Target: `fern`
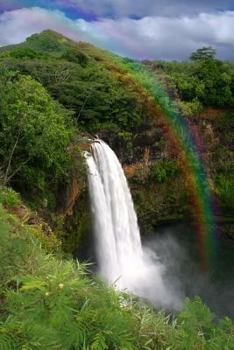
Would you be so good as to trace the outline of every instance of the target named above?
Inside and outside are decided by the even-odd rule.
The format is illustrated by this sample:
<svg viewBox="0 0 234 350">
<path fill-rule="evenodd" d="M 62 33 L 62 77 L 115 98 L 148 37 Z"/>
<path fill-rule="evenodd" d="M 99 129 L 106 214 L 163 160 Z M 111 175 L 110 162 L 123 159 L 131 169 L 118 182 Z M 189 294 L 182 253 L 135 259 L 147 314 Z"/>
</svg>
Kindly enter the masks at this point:
<svg viewBox="0 0 234 350">
<path fill-rule="evenodd" d="M 14 341 L 12 337 L 10 336 L 5 328 L 0 326 L 0 349 L 3 350 L 12 350 L 16 349 Z"/>
<path fill-rule="evenodd" d="M 102 333 L 98 333 L 94 338 L 94 340 L 92 344 L 91 345 L 91 350 L 106 350 L 108 349 L 108 345 L 106 343 L 105 338 Z"/>
<path fill-rule="evenodd" d="M 156 312 L 148 305 L 144 304 L 126 293 L 118 293 L 97 279 L 88 277 L 85 271 L 85 267 L 72 260 L 63 260 L 44 251 L 40 239 L 32 233 L 30 227 L 21 224 L 17 218 L 9 214 L 0 205 L 0 259 L 1 263 L 0 278 L 0 293 L 1 298 L 0 311 L 1 326 L 0 331 L 0 350 L 40 350 L 44 349 L 57 350 L 180 350 L 234 350 L 234 327 L 232 321 L 226 318 L 218 323 L 214 321 L 214 316 L 198 297 L 193 301 L 187 300 L 183 310 L 172 320 L 162 312 Z"/>
</svg>

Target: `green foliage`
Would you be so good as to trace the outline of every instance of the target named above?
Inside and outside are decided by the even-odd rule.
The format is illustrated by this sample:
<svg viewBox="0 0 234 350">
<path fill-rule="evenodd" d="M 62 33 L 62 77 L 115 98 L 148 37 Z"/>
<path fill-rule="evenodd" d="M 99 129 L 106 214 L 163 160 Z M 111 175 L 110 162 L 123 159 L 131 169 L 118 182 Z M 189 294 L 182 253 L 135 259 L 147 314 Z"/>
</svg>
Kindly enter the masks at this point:
<svg viewBox="0 0 234 350">
<path fill-rule="evenodd" d="M 233 88 L 234 76 L 234 65 L 230 62 L 223 62 L 215 59 L 214 53 L 211 48 L 205 48 L 194 53 L 195 58 L 191 61 L 185 62 L 164 62 L 160 61 L 154 62 L 145 62 L 149 67 L 158 74 L 161 79 L 166 85 L 170 94 L 170 88 L 175 98 L 179 99 L 179 104 L 182 108 L 182 112 L 187 116 L 195 115 L 200 112 L 202 106 L 233 107 L 234 103 L 234 92 Z"/>
<path fill-rule="evenodd" d="M 65 51 L 65 45 L 66 43 L 70 43 L 71 45 L 71 41 L 53 31 L 49 30 L 45 30 L 43 33 L 39 34 L 35 34 L 30 37 L 26 40 L 25 46 L 34 50 L 38 52 L 48 52 L 52 53 L 56 55 L 60 55 L 64 53 Z"/>
<path fill-rule="evenodd" d="M 211 47 L 202 47 L 191 54 L 190 59 L 195 61 L 198 60 L 211 60 L 215 59 L 216 54 L 216 50 Z"/>
<path fill-rule="evenodd" d="M 17 225 L 17 221 L 10 225 L 1 227 L 1 243 L 0 256 L 4 269 L 1 274 L 1 292 L 5 292 L 4 311 L 1 315 L 4 332 L 4 342 L 14 338 L 14 347 L 19 348 L 26 347 L 36 349 L 48 348 L 55 349 L 59 347 L 66 349 L 97 349 L 106 344 L 107 349 L 133 349 L 130 345 L 132 340 L 131 332 L 133 325 L 133 321 L 129 311 L 122 308 L 117 294 L 100 283 L 88 280 L 84 274 L 82 267 L 72 262 L 59 261 L 51 256 L 46 256 L 40 247 L 40 243 L 31 236 L 26 227 L 16 230 L 12 228 Z M 9 220 L 8 215 L 0 209 L 1 221 Z"/>
<path fill-rule="evenodd" d="M 67 49 L 64 54 L 63 54 L 61 58 L 70 62 L 77 63 L 84 67 L 87 65 L 88 61 L 88 56 L 84 53 L 81 52 L 75 48 L 67 48 Z"/>
<path fill-rule="evenodd" d="M 184 101 L 178 101 L 178 106 L 180 109 L 182 113 L 185 117 L 188 117 L 192 116 L 197 115 L 201 112 L 203 108 L 201 102 L 196 98 L 190 102 Z"/>
<path fill-rule="evenodd" d="M 10 57 L 12 57 L 18 59 L 26 58 L 33 59 L 39 56 L 33 49 L 25 47 L 21 47 L 23 48 L 18 48 L 11 52 L 10 53 Z"/>
<path fill-rule="evenodd" d="M 12 188 L 8 187 L 0 187 L 0 203 L 4 206 L 8 207 L 9 208 L 14 208 L 20 205 L 21 203 L 21 199 L 19 194 L 15 192 Z"/>
<path fill-rule="evenodd" d="M 81 128 L 91 131 L 96 131 L 104 124 L 108 124 L 117 126 L 124 131 L 131 131 L 136 129 L 139 125 L 143 118 L 146 118 L 147 111 L 143 111 L 142 101 L 134 86 L 129 87 L 126 83 L 125 72 L 118 71 L 112 62 L 113 58 L 107 53 L 103 52 L 92 46 L 84 43 L 76 43 L 58 34 L 51 31 L 46 31 L 40 34 L 36 34 L 27 39 L 25 43 L 11 47 L 6 51 L 2 57 L 2 61 L 10 69 L 20 71 L 21 73 L 30 75 L 44 86 L 52 96 L 68 109 L 74 112 L 74 114 Z M 10 57 L 4 58 L 5 53 L 8 52 Z M 34 54 L 30 58 L 30 52 Z"/>
<path fill-rule="evenodd" d="M 214 323 L 215 317 L 208 308 L 201 302 L 200 298 L 196 298 L 191 304 L 191 300 L 187 300 L 185 304 L 185 308 L 178 316 L 178 325 L 180 329 L 181 339 L 181 344 L 179 349 L 183 350 L 192 349 L 210 349 L 214 350 L 223 349 L 227 349 L 229 350 L 234 349 L 234 344 L 233 339 L 234 335 L 232 322 L 228 318 L 221 320 L 217 323 Z M 227 332 L 230 334 L 227 337 L 223 335 Z"/>
<path fill-rule="evenodd" d="M 0 349 L 28 349 L 99 350 L 109 349 L 114 350 L 160 350 L 173 349 L 178 350 L 199 349 L 204 350 L 233 349 L 234 328 L 231 320 L 226 318 L 216 323 L 210 311 L 198 298 L 193 301 L 187 300 L 183 311 L 172 321 L 162 313 L 153 311 L 150 307 L 124 293 L 118 293 L 101 282 L 87 276 L 82 265 L 71 260 L 66 261 L 45 253 L 41 246 L 40 240 L 33 235 L 30 228 L 26 225 L 20 225 L 18 219 L 8 213 L 0 205 L 0 258 L 1 264 L 0 277 Z"/>
<path fill-rule="evenodd" d="M 221 174 L 216 177 L 216 192 L 220 201 L 227 211 L 228 208 L 231 212 L 232 211 L 234 206 L 234 179 L 233 172 L 231 175 L 227 175 Z"/>
<path fill-rule="evenodd" d="M 10 182 L 19 183 L 27 190 L 36 189 L 43 193 L 47 188 L 54 187 L 58 181 L 66 175 L 71 165 L 70 157 L 67 151 L 67 149 L 74 131 L 70 119 L 70 114 L 66 111 L 56 102 L 52 100 L 44 88 L 30 77 L 12 73 L 3 69 L 0 78 L 0 149 L 1 171 L 4 176 L 4 185 Z"/>
<path fill-rule="evenodd" d="M 166 181 L 168 179 L 172 177 L 174 178 L 174 177 L 178 175 L 179 171 L 178 165 L 174 162 L 169 160 L 159 160 L 161 161 L 154 162 L 153 166 L 151 167 L 150 178 L 160 183 L 162 183 Z"/>
<path fill-rule="evenodd" d="M 220 61 L 214 60 L 207 60 L 203 61 L 200 61 L 194 72 L 195 76 L 204 86 L 203 94 L 201 94 L 200 99 L 204 105 L 218 106 L 220 107 L 233 106 L 233 95 L 232 86 L 234 79 L 234 66 L 230 65 L 230 69 L 225 69 L 224 65 Z M 228 75 L 230 71 L 231 75 Z"/>
<path fill-rule="evenodd" d="M 84 67 L 79 64 L 57 61 L 59 62 L 35 62 L 35 65 L 25 63 L 21 62 L 20 64 L 24 71 L 31 74 L 34 78 L 40 80 L 43 84 L 56 99 L 68 109 L 74 111 L 75 116 L 80 126 L 91 131 L 98 130 L 103 123 L 112 123 L 119 126 L 123 129 L 129 130 L 137 127 L 141 118 L 141 108 L 138 103 L 136 94 L 128 90 L 122 83 L 118 81 L 112 73 L 107 70 L 99 63 L 91 62 Z"/>
</svg>

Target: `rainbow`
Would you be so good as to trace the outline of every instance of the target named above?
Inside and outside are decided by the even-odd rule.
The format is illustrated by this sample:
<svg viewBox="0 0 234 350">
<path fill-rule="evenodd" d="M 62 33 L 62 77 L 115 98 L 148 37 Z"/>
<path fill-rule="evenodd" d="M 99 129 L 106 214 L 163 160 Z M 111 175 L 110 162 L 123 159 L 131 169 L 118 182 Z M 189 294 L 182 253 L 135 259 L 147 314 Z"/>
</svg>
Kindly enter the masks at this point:
<svg viewBox="0 0 234 350">
<path fill-rule="evenodd" d="M 167 129 L 170 140 L 178 155 L 180 153 L 180 165 L 189 188 L 194 219 L 198 236 L 200 251 L 201 269 L 206 270 L 212 267 L 215 261 L 217 248 L 216 231 L 216 227 L 213 210 L 213 202 L 207 173 L 202 160 L 202 157 L 199 151 L 201 147 L 201 142 L 188 121 L 180 113 L 176 105 L 162 88 L 154 76 L 142 64 L 132 61 L 125 61 L 120 59 L 116 59 L 121 67 L 126 70 L 128 79 L 135 81 L 141 88 L 143 93 L 147 95 L 149 100 L 150 108 L 155 111 L 156 115 L 161 117 L 164 125 Z"/>
<path fill-rule="evenodd" d="M 110 53 L 108 59 L 106 53 L 102 58 L 105 62 L 107 68 L 127 85 L 135 90 L 138 94 L 143 96 L 143 100 L 147 100 L 146 108 L 150 109 L 157 119 L 159 118 L 161 123 L 166 130 L 167 140 L 173 146 L 174 152 L 179 155 L 181 169 L 190 194 L 191 204 L 199 245 L 201 270 L 208 270 L 212 268 L 216 262 L 217 244 L 217 230 L 215 220 L 213 207 L 214 207 L 208 175 L 202 157 L 202 143 L 198 135 L 192 127 L 188 120 L 182 116 L 175 102 L 171 100 L 156 78 L 144 65 L 139 62 L 127 59 L 111 54 Z"/>
<path fill-rule="evenodd" d="M 151 109 L 154 115 L 159 117 L 167 131 L 167 134 L 169 138 L 168 142 L 172 143 L 174 148 L 179 155 L 181 167 L 185 180 L 190 191 L 191 202 L 193 210 L 194 220 L 197 224 L 197 230 L 200 249 L 201 261 L 201 265 L 203 269 L 207 269 L 212 266 L 215 260 L 216 250 L 216 228 L 213 210 L 213 201 L 210 189 L 209 181 L 200 150 L 200 141 L 198 137 L 187 120 L 181 115 L 177 107 L 160 85 L 156 78 L 141 63 L 124 59 L 111 54 L 105 59 L 105 63 L 109 69 L 127 84 L 133 84 L 139 93 L 147 99 L 147 108 Z M 40 6 L 44 8 L 67 10 L 74 10 L 76 15 L 84 13 L 92 17 L 96 16 L 82 6 L 78 6 L 75 0 L 39 0 L 35 1 L 27 0 L 20 1 L 16 0 L 3 0 L 0 6 L 0 11 L 12 10 L 18 8 L 30 6 Z"/>
</svg>

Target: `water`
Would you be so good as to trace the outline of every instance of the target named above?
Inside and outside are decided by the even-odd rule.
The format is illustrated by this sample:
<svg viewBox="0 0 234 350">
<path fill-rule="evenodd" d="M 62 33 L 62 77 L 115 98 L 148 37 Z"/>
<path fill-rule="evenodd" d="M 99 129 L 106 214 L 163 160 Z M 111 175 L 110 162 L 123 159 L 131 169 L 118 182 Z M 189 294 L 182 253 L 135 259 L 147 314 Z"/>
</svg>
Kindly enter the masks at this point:
<svg viewBox="0 0 234 350">
<path fill-rule="evenodd" d="M 115 154 L 107 144 L 100 140 L 96 140 L 92 145 L 91 150 L 91 154 L 87 154 L 86 158 L 88 169 L 88 177 L 91 206 L 93 218 L 93 226 L 95 234 L 95 245 L 98 263 L 99 274 L 110 284 L 112 284 L 119 289 L 130 291 L 140 296 L 148 299 L 158 305 L 162 305 L 170 308 L 177 309 L 181 306 L 182 298 L 178 286 L 172 288 L 169 284 L 165 282 L 163 277 L 165 272 L 163 266 L 158 260 L 154 252 L 149 248 L 144 250 L 142 246 L 139 229 L 132 199 L 128 185 L 123 170 L 119 161 Z"/>
<path fill-rule="evenodd" d="M 95 237 L 95 245 L 98 264 L 98 272 L 102 278 L 119 289 L 125 289 L 151 301 L 158 307 L 162 306 L 170 310 L 176 310 L 180 309 L 186 296 L 191 297 L 199 295 L 206 304 L 219 316 L 228 316 L 234 319 L 234 306 L 233 302 L 234 288 L 234 267 L 233 262 L 234 242 L 230 240 L 220 239 L 218 243 L 217 260 L 210 271 L 205 272 L 200 270 L 200 260 L 199 247 L 196 233 L 192 226 L 187 223 L 180 223 L 163 226 L 150 238 L 145 239 L 142 246 L 137 219 L 128 185 L 121 166 L 116 156 L 109 146 L 102 141 L 98 140 L 92 146 L 92 152 L 87 157 L 89 187 Z"/>
<path fill-rule="evenodd" d="M 233 301 L 234 291 L 234 267 L 233 263 L 234 249 L 234 241 L 221 236 L 217 243 L 216 262 L 211 266 L 210 270 L 205 272 L 200 270 L 200 259 L 199 246 L 196 232 L 192 225 L 187 223 L 174 223 L 161 226 L 153 236 L 145 239 L 144 244 L 154 251 L 157 258 L 165 268 L 164 280 L 172 285 L 179 285 L 183 295 L 192 298 L 197 295 L 201 297 L 203 301 L 207 304 L 216 315 L 221 317 L 228 316 L 234 319 L 234 305 Z"/>
</svg>

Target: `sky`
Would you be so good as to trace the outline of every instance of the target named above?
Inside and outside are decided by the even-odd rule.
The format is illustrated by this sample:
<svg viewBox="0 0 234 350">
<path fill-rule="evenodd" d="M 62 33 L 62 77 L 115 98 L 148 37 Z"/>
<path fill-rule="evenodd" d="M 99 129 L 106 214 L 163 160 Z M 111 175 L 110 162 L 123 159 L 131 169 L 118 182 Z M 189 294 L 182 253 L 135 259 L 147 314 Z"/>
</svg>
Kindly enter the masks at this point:
<svg viewBox="0 0 234 350">
<path fill-rule="evenodd" d="M 190 53 L 203 46 L 211 46 L 216 49 L 218 58 L 223 59 L 234 60 L 234 0 L 35 0 L 0 0 L 0 46 L 18 43 L 23 41 L 30 35 L 46 29 L 51 29 L 61 33 L 77 41 L 82 40 L 112 51 L 123 56 L 139 59 L 188 60 Z"/>
</svg>

